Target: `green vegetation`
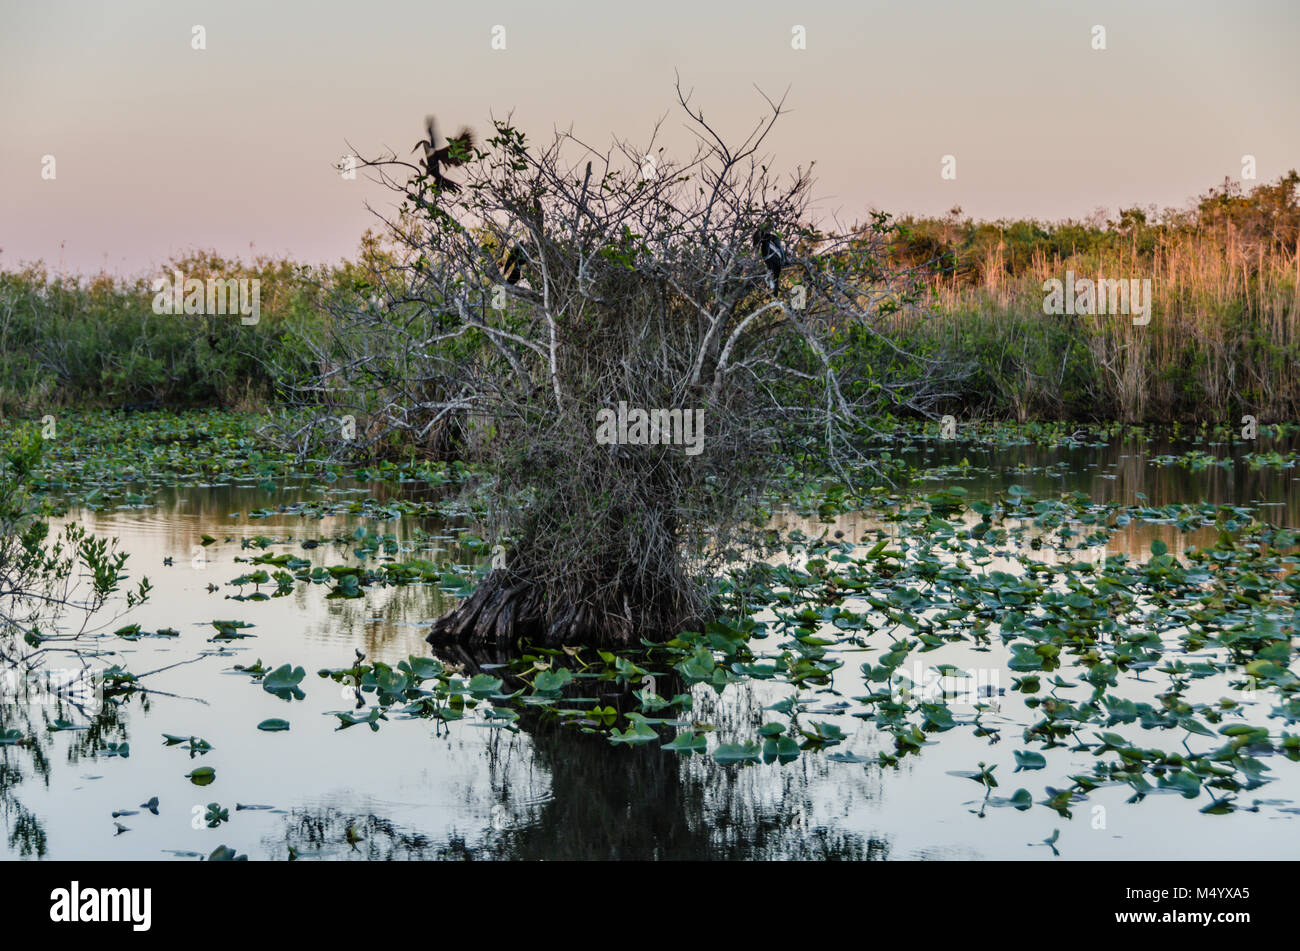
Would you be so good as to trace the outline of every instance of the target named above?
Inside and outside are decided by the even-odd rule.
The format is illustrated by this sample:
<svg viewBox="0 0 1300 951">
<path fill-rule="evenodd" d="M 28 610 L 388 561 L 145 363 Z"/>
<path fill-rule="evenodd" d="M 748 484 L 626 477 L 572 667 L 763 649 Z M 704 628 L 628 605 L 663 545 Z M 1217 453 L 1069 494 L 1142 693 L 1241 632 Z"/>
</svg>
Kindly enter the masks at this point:
<svg viewBox="0 0 1300 951">
<path fill-rule="evenodd" d="M 1300 205 L 1296 191 L 1300 176 L 1295 171 L 1247 192 L 1233 182 L 1210 190 L 1185 210 L 1126 208 L 1113 220 L 976 222 L 955 211 L 944 218 L 901 218 L 891 253 L 897 263 L 932 267 L 928 300 L 881 315 L 903 347 L 939 360 L 952 381 L 946 410 L 961 418 L 1156 421 L 1227 420 L 1248 413 L 1264 421 L 1297 417 L 1300 407 Z M 210 253 L 191 253 L 166 265 L 194 277 L 241 275 L 261 279 L 262 319 L 247 327 L 236 316 L 154 315 L 151 276 L 128 280 L 52 275 L 39 263 L 0 276 L 0 416 L 52 414 L 62 407 L 105 408 L 148 406 L 256 409 L 282 402 L 323 370 L 304 340 L 329 333 L 331 295 L 364 293 L 393 259 L 372 235 L 364 236 L 357 263 L 317 269 L 261 258 L 246 266 Z M 1139 327 L 1121 316 L 1056 316 L 1043 314 L 1044 280 L 1064 280 L 1067 270 L 1080 277 L 1151 279 L 1155 302 L 1151 324 Z M 870 334 L 857 335 L 862 359 L 878 369 L 892 351 Z"/>
<path fill-rule="evenodd" d="M 23 671 L 41 665 L 50 654 L 77 653 L 77 640 L 87 632 L 97 613 L 118 593 L 125 576 L 126 554 L 117 550 L 115 543 L 93 536 L 75 522 L 52 534 L 47 518 L 50 510 L 41 498 L 29 490 L 29 481 L 41 453 L 42 439 L 26 428 L 11 435 L 0 459 L 0 663 Z M 126 610 L 146 600 L 150 583 L 145 579 L 125 595 Z M 81 619 L 71 627 L 58 627 L 59 620 L 69 613 Z"/>
<path fill-rule="evenodd" d="M 319 321 L 321 293 L 311 272 L 290 262 L 259 258 L 249 266 L 208 253 L 191 253 L 168 263 L 164 275 L 177 270 L 192 278 L 243 276 L 260 280 L 260 315 L 256 324 L 244 325 L 239 315 L 175 315 L 154 313 L 153 274 L 126 281 L 102 275 L 91 278 L 51 274 L 39 262 L 17 271 L 0 272 L 0 415 L 45 415 L 65 407 L 98 408 L 146 407 L 177 409 L 206 406 L 253 410 L 280 396 L 307 370 L 294 332 L 306 322 Z M 350 270 L 345 266 L 326 275 L 328 280 L 340 279 Z"/>
</svg>

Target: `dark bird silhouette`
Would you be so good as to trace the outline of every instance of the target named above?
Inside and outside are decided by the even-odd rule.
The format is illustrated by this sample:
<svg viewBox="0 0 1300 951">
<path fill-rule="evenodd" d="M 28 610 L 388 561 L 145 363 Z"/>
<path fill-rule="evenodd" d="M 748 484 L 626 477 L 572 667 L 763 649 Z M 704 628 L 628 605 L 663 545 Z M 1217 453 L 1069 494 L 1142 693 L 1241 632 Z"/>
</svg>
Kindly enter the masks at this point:
<svg viewBox="0 0 1300 951">
<path fill-rule="evenodd" d="M 444 167 L 458 167 L 464 165 L 469 159 L 474 146 L 474 135 L 470 128 L 464 126 L 456 137 L 448 139 L 446 144 L 441 148 L 437 148 L 435 117 L 430 115 L 426 117 L 427 138 L 418 141 L 412 151 L 423 150 L 423 165 L 425 174 L 433 178 L 436 188 L 453 193 L 459 191 L 460 185 L 446 177 L 443 173 Z"/>
<path fill-rule="evenodd" d="M 775 294 L 778 288 L 781 268 L 790 262 L 790 257 L 780 237 L 767 227 L 761 227 L 754 234 L 753 243 L 768 271 L 770 289 Z"/>
<path fill-rule="evenodd" d="M 522 268 L 526 261 L 526 256 L 521 245 L 516 242 L 511 247 L 499 265 L 500 270 L 505 281 L 512 285 L 518 284 L 522 273 Z"/>
</svg>

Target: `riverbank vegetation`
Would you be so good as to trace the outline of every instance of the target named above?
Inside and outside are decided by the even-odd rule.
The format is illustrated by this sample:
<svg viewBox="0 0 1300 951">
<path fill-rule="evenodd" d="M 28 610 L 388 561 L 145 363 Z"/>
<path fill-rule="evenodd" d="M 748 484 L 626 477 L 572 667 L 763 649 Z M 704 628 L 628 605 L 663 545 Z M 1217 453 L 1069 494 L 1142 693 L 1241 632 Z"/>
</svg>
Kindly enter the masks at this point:
<svg viewBox="0 0 1300 951">
<path fill-rule="evenodd" d="M 901 217 L 887 256 L 899 265 L 925 265 L 925 292 L 913 304 L 881 317 L 901 346 L 942 362 L 950 393 L 938 409 L 961 419 L 1235 423 L 1246 413 L 1266 422 L 1297 418 L 1300 407 L 1300 203 L 1295 192 L 1300 176 L 1293 172 L 1250 189 L 1231 183 L 1210 189 L 1183 209 L 1133 208 L 1083 221 L 973 220 L 955 211 L 944 218 Z M 329 300 L 364 291 L 391 260 L 392 250 L 367 234 L 354 261 L 310 268 L 288 260 L 233 261 L 208 252 L 192 252 L 134 279 L 54 274 L 40 263 L 0 271 L 0 415 L 9 419 L 44 415 L 65 408 L 185 408 L 264 409 L 295 396 L 322 368 L 304 341 L 330 329 Z M 253 326 L 235 316 L 154 314 L 152 280 L 177 270 L 192 278 L 240 274 L 261 280 L 261 318 Z M 1044 315 L 1044 283 L 1067 275 L 1150 281 L 1154 297 L 1151 323 L 1139 326 L 1123 316 Z M 876 358 L 871 339 L 858 341 L 864 360 Z"/>
</svg>

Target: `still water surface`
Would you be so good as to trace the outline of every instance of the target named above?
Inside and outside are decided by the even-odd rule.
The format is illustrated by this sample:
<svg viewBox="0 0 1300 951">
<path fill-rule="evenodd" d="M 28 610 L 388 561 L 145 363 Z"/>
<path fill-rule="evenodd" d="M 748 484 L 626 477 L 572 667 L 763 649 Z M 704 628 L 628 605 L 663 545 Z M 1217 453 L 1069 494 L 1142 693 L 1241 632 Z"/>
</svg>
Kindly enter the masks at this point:
<svg viewBox="0 0 1300 951">
<path fill-rule="evenodd" d="M 1127 806 L 1128 786 L 1097 788 L 1068 821 L 1047 808 L 980 810 L 983 787 L 948 772 L 997 762 L 1004 795 L 1024 784 L 1040 799 L 1042 784 L 1066 771 L 1015 775 L 1014 741 L 994 745 L 958 729 L 891 770 L 807 753 L 789 764 L 731 766 L 648 747 L 616 747 L 599 737 L 534 723 L 515 734 L 468 718 L 447 726 L 395 718 L 373 733 L 365 725 L 341 731 L 328 711 L 351 708 L 352 691 L 315 676 L 318 668 L 350 666 L 356 650 L 390 664 L 429 650 L 423 638 L 432 620 L 454 603 L 433 587 L 367 588 L 364 599 L 326 599 L 327 585 L 299 585 L 290 595 L 259 602 L 230 601 L 227 581 L 252 569 L 238 539 L 263 535 L 284 543 L 271 547 L 328 565 L 352 560 L 350 545 L 325 542 L 307 551 L 300 542 L 346 534 L 362 522 L 347 517 L 247 516 L 248 512 L 337 495 L 340 488 L 301 483 L 276 490 L 230 485 L 147 490 L 147 506 L 67 515 L 121 541 L 135 575 L 146 574 L 155 585 L 149 603 L 113 623 L 177 629 L 181 637 L 126 642 L 108 633 L 97 643 L 135 673 L 178 665 L 147 677 L 151 695 L 122 704 L 115 720 L 99 731 L 38 732 L 38 749 L 0 748 L 0 819 L 5 831 L 0 856 L 114 860 L 204 856 L 223 843 L 254 859 L 302 859 L 562 858 L 1054 858 L 1042 841 L 1058 828 L 1064 858 L 1291 858 L 1300 853 L 1300 765 L 1271 756 L 1274 781 L 1252 794 L 1269 804 L 1219 817 L 1198 814 L 1205 801 L 1164 794 Z M 922 488 L 962 485 L 975 500 L 1017 483 L 1043 497 L 1078 489 L 1098 501 L 1169 503 L 1206 500 L 1253 506 L 1274 524 L 1300 525 L 1296 470 L 1155 468 L 1150 459 L 1169 448 L 1131 441 L 1098 449 L 982 448 L 933 444 L 912 454 L 923 467 L 971 463 L 964 476 L 949 470 Z M 770 682 L 730 685 L 721 697 L 697 685 L 695 717 L 720 724 L 719 736 L 749 737 L 788 687 Z M 398 537 L 403 559 L 473 561 L 456 543 L 458 525 L 406 518 L 366 526 Z M 286 703 L 230 668 L 261 659 L 268 668 L 290 663 L 307 669 L 306 700 Z M 839 724 L 851 738 L 835 750 L 871 757 L 892 744 L 871 725 L 831 706 L 841 698 L 828 694 L 820 719 Z M 1153 539 L 1164 539 L 1173 553 L 1208 538 L 1161 525 L 1122 528 L 1108 547 L 1144 558 Z M 211 643 L 213 619 L 248 620 L 254 637 L 223 645 Z M 858 658 L 848 655 L 833 684 L 844 698 L 864 694 Z M 1037 718 L 1008 690 L 997 718 L 1010 731 Z M 850 514 L 831 525 L 855 539 L 883 524 L 867 514 Z M 77 715 L 63 708 L 9 706 L 5 717 L 31 717 L 35 723 Z M 213 751 L 199 757 L 163 743 L 162 733 L 206 739 Z M 785 511 L 774 522 L 816 535 L 829 526 Z M 229 811 L 229 822 L 209 829 L 201 818 L 212 801 Z M 214 783 L 196 788 L 184 775 L 199 765 L 215 767 Z M 256 724 L 273 716 L 291 721 L 289 732 L 261 733 Z M 987 667 L 989 654 L 964 656 L 947 652 L 945 662 Z M 199 567 L 191 557 L 204 532 L 215 537 Z M 130 742 L 130 757 L 104 756 L 104 744 Z M 1160 689 L 1154 677 L 1148 695 L 1131 690 L 1125 696 L 1149 701 Z M 157 817 L 139 807 L 153 796 L 159 800 Z M 1076 754 L 1078 772 L 1091 769 L 1091 756 Z M 1267 700 L 1249 719 L 1266 724 Z"/>
</svg>

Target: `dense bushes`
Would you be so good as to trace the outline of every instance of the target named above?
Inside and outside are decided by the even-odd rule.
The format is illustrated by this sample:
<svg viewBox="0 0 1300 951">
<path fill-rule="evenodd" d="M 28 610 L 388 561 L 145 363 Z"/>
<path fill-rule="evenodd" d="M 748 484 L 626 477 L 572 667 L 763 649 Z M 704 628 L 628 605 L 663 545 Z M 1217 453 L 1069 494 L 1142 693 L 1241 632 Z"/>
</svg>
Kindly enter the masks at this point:
<svg viewBox="0 0 1300 951">
<path fill-rule="evenodd" d="M 207 254 L 190 254 L 167 265 L 166 274 L 176 270 L 191 278 L 242 276 L 260 280 L 260 315 L 256 325 L 245 325 L 238 315 L 178 315 L 154 313 L 153 275 L 128 281 L 106 277 L 52 276 L 38 264 L 16 272 L 0 272 L 0 412 L 6 416 L 41 414 L 62 406 L 111 408 L 138 405 L 251 408 L 277 398 L 283 387 L 301 376 L 306 366 L 296 343 L 298 324 L 319 320 L 318 291 L 291 262 L 260 259 L 247 267 Z"/>
</svg>

